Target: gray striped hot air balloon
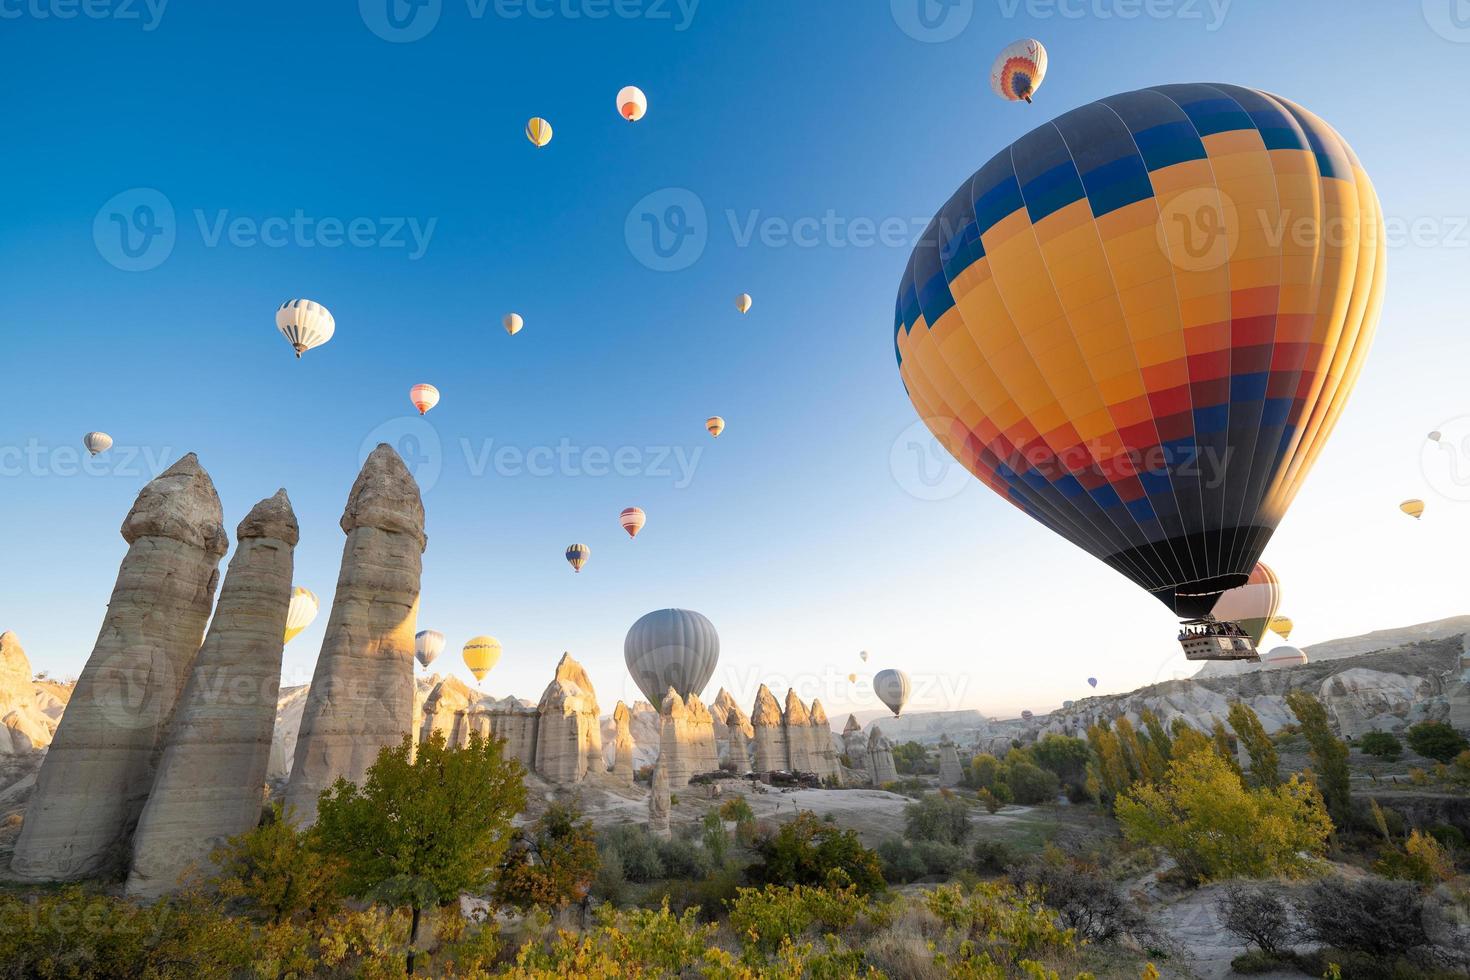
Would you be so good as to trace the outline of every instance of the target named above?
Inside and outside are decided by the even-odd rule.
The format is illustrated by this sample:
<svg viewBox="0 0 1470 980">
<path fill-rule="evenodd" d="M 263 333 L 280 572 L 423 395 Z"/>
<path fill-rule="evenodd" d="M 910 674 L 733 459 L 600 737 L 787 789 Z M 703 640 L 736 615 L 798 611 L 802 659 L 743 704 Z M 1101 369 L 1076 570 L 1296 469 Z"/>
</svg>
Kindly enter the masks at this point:
<svg viewBox="0 0 1470 980">
<path fill-rule="evenodd" d="M 719 657 L 719 639 L 713 623 L 701 614 L 691 610 L 668 608 L 648 613 L 634 623 L 625 640 L 625 662 L 630 675 L 651 704 L 658 707 L 670 686 L 682 697 L 701 693 L 714 673 Z"/>
<path fill-rule="evenodd" d="M 909 678 L 903 671 L 895 669 L 885 669 L 877 673 L 873 679 L 874 692 L 883 703 L 891 710 L 895 717 L 899 716 L 911 693 L 911 686 Z"/>
</svg>

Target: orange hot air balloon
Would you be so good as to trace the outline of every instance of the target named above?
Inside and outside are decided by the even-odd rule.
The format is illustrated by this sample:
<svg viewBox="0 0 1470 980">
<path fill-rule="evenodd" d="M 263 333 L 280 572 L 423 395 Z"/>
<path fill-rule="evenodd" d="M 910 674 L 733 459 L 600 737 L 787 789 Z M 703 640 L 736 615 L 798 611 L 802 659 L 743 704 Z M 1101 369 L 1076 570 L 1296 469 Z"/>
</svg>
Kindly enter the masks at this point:
<svg viewBox="0 0 1470 980">
<path fill-rule="evenodd" d="M 620 116 L 629 121 L 637 121 L 642 119 L 647 110 L 647 99 L 645 93 L 638 87 L 630 85 L 623 87 L 617 94 L 616 101 Z"/>
<path fill-rule="evenodd" d="M 1226 84 L 1176 84 L 1124 93 L 1072 110 L 1019 139 L 984 165 L 949 198 L 916 246 L 898 289 L 894 338 L 900 376 L 915 407 L 939 442 L 976 477 L 1021 510 L 1142 587 L 1184 619 L 1207 616 L 1223 592 L 1243 585 L 1336 425 L 1366 358 L 1383 301 L 1387 250 L 1382 211 L 1370 178 L 1342 136 L 1307 109 L 1276 95 Z M 1270 233 L 1309 214 L 1307 234 Z"/>
<path fill-rule="evenodd" d="M 620 513 L 620 522 L 624 530 L 629 534 L 630 538 L 635 538 L 646 522 L 646 514 L 640 507 L 627 507 Z"/>
<path fill-rule="evenodd" d="M 440 393 L 435 386 L 428 384 L 415 384 L 410 391 L 410 400 L 420 415 L 424 415 L 440 402 Z"/>
<path fill-rule="evenodd" d="M 719 416 L 714 416 L 707 419 L 706 424 L 707 429 L 713 437 L 718 437 L 723 431 L 725 427 L 725 422 L 723 418 Z"/>
</svg>

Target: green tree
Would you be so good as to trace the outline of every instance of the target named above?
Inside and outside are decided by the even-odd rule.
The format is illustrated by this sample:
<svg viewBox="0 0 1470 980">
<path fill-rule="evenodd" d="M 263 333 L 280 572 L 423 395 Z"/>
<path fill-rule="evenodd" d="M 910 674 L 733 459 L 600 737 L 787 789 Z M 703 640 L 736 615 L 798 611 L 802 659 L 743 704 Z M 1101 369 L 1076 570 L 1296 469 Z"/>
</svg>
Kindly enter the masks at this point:
<svg viewBox="0 0 1470 980">
<path fill-rule="evenodd" d="M 969 766 L 969 779 L 972 786 L 983 789 L 992 789 L 999 778 L 1001 766 L 1000 761 L 991 753 L 981 753 L 974 756 Z"/>
<path fill-rule="evenodd" d="M 487 890 L 513 838 L 512 819 L 526 804 L 521 763 L 503 757 L 503 743 L 472 733 L 467 747 L 448 749 L 442 732 L 437 732 L 416 747 L 407 734 L 397 746 L 384 747 L 359 787 L 342 778 L 321 795 L 315 832 L 322 848 L 344 860 L 344 886 L 348 894 L 412 912 L 406 960 L 408 974 L 412 974 L 423 910 L 456 902 L 462 892 Z"/>
<path fill-rule="evenodd" d="M 1125 715 L 1115 720 L 1113 727 L 1123 752 L 1123 758 L 1127 766 L 1130 783 L 1149 777 L 1146 767 L 1145 754 L 1135 728 Z"/>
<path fill-rule="evenodd" d="M 921 744 L 915 741 L 910 741 L 893 746 L 893 755 L 896 769 L 901 774 L 920 774 L 930 771 L 927 752 Z"/>
<path fill-rule="evenodd" d="M 1402 755 L 1402 745 L 1398 738 L 1390 733 L 1378 731 L 1372 731 L 1363 735 L 1358 742 L 1360 749 L 1365 753 L 1389 761 L 1397 760 Z"/>
<path fill-rule="evenodd" d="M 519 832 L 502 865 L 496 892 L 501 901 L 523 909 L 538 906 L 557 908 L 584 900 L 599 868 L 599 857 L 593 827 L 573 805 L 553 803 L 529 828 Z"/>
<path fill-rule="evenodd" d="M 1051 733 L 1045 735 L 1031 747 L 1031 757 L 1037 765 L 1054 773 L 1063 784 L 1070 788 L 1085 789 L 1087 765 L 1091 758 L 1091 752 L 1085 740 Z"/>
<path fill-rule="evenodd" d="M 808 811 L 802 811 L 773 834 L 757 842 L 756 849 L 761 859 L 746 870 L 752 884 L 824 886 L 829 883 L 832 871 L 841 871 L 864 895 L 879 891 L 885 887 L 879 858 L 875 853 L 862 845 L 855 831 L 840 829 L 821 820 Z"/>
<path fill-rule="evenodd" d="M 1171 758 L 1172 750 L 1172 741 L 1168 733 L 1158 717 L 1151 709 L 1144 709 L 1140 714 L 1140 718 L 1144 725 L 1150 741 L 1154 746 L 1166 764 Z"/>
<path fill-rule="evenodd" d="M 339 907 L 338 894 L 342 872 L 342 860 L 313 845 L 313 831 L 298 831 L 279 803 L 273 804 L 260 825 L 231 839 L 213 852 L 212 858 L 218 869 L 214 884 L 223 898 L 238 901 L 273 925 L 300 919 L 321 921 Z"/>
<path fill-rule="evenodd" d="M 1015 802 L 1025 805 L 1033 805 L 1054 803 L 1060 791 L 1060 784 L 1055 774 L 1025 761 L 1010 762 L 1008 757 L 1004 770 L 1004 782 L 1009 788 Z"/>
<path fill-rule="evenodd" d="M 1334 822 L 1341 827 L 1349 826 L 1351 818 L 1350 783 L 1347 745 L 1332 733 L 1325 708 L 1320 700 L 1305 690 L 1298 689 L 1288 692 L 1286 699 L 1288 706 L 1299 721 L 1301 732 L 1308 744 L 1316 782 Z"/>
<path fill-rule="evenodd" d="M 1116 797 L 1128 788 L 1132 782 L 1119 740 L 1105 722 L 1090 727 L 1088 733 L 1089 743 L 1096 757 L 1096 774 L 1100 784 L 1099 798 L 1106 806 L 1111 806 Z"/>
<path fill-rule="evenodd" d="M 1251 777 L 1256 786 L 1273 787 L 1280 784 L 1279 761 L 1275 746 L 1265 731 L 1256 713 L 1240 699 L 1230 702 L 1228 718 L 1231 726 L 1244 746 L 1251 761 Z"/>
<path fill-rule="evenodd" d="M 971 829 L 968 805 L 957 796 L 947 791 L 936 794 L 926 794 L 904 808 L 905 829 L 904 836 L 913 841 L 936 841 L 953 845 L 962 845 L 969 836 Z"/>
<path fill-rule="evenodd" d="M 1125 836 L 1133 841 L 1163 848 L 1185 873 L 1202 882 L 1232 877 L 1259 877 L 1302 874 L 1314 866 L 1310 856 L 1324 855 L 1332 827 L 1316 789 L 1294 777 L 1279 787 L 1248 790 L 1237 773 L 1210 748 L 1187 755 L 1176 755 L 1162 784 L 1139 784 L 1118 799 L 1115 811 Z"/>
<path fill-rule="evenodd" d="M 1412 726 L 1407 730 L 1406 737 L 1409 748 L 1417 754 L 1441 763 L 1448 763 L 1461 753 L 1470 747 L 1470 743 L 1451 726 L 1443 722 L 1425 721 Z"/>
<path fill-rule="evenodd" d="M 1212 727 L 1211 735 L 1217 755 L 1223 760 L 1239 775 L 1243 776 L 1238 760 L 1233 740 L 1223 721 L 1217 718 Z"/>
</svg>

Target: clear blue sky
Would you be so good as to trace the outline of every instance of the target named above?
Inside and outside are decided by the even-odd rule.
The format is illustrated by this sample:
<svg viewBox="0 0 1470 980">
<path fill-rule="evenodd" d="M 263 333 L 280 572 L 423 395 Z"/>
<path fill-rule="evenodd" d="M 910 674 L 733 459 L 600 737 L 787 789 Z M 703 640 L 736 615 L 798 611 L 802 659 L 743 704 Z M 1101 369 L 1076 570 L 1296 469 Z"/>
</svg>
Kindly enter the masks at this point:
<svg viewBox="0 0 1470 980">
<path fill-rule="evenodd" d="M 1173 621 L 1157 602 L 973 483 L 926 501 L 901 440 L 917 417 L 896 375 L 891 340 L 893 297 L 915 233 L 965 176 L 1025 131 L 1078 104 L 1153 83 L 1220 80 L 1276 91 L 1313 109 L 1345 134 L 1374 178 L 1390 221 L 1419 222 L 1419 239 L 1392 248 L 1387 306 L 1374 353 L 1335 439 L 1265 555 L 1280 571 L 1301 642 L 1470 611 L 1465 488 L 1420 465 L 1424 431 L 1470 412 L 1470 240 L 1463 96 L 1470 86 L 1470 32 L 1444 3 L 1067 0 L 960 0 L 925 42 L 910 0 L 702 0 L 551 0 L 430 3 L 406 29 L 421 39 L 392 44 L 381 0 L 339 4 L 173 0 L 158 17 L 140 2 L 67 18 L 62 0 L 0 2 L 0 78 L 3 82 L 0 352 L 7 382 L 0 422 L 0 627 L 17 630 L 38 668 L 74 675 L 89 652 L 124 547 L 116 529 L 151 467 L 194 449 L 219 486 L 230 531 L 253 502 L 285 485 L 303 525 L 296 580 L 330 599 L 343 538 L 336 525 L 364 443 L 379 426 L 441 445 L 429 511 L 421 622 L 449 635 L 448 666 L 471 634 L 494 633 L 506 651 L 486 690 L 537 697 L 563 649 L 587 664 L 605 707 L 634 692 L 622 669 L 622 636 L 639 614 L 670 604 L 703 610 L 723 636 L 722 682 L 747 700 L 761 680 L 822 696 L 832 714 L 874 704 L 835 679 L 898 663 L 919 681 L 921 707 L 1044 708 L 1083 693 L 1089 673 L 1116 691 L 1171 674 Z M 147 271 L 126 271 L 106 214 L 143 202 L 137 188 L 155 189 L 173 211 L 173 246 Z M 706 216 L 672 272 L 654 268 L 633 206 L 649 193 L 660 210 L 676 200 L 669 188 L 693 192 Z M 1044 41 L 1051 66 L 1035 106 L 1004 104 L 989 93 L 986 74 L 995 50 L 1022 35 Z M 560 446 L 625 453 L 637 475 L 594 475 L 582 459 L 546 477 L 494 464 L 494 449 Z M 297 295 L 320 300 L 336 314 L 337 338 L 298 363 L 273 326 L 274 307 Z M 425 380 L 443 391 L 429 434 L 404 428 L 409 385 Z M 286 650 L 286 681 L 308 679 L 326 615 Z M 222 220 L 267 233 L 299 212 L 312 230 L 273 245 L 217 230 Z M 73 473 L 81 434 L 96 428 L 118 440 L 91 475 Z M 615 115 L 614 93 L 631 82 L 649 93 L 649 116 L 634 126 Z M 321 219 L 360 223 L 366 245 L 334 247 Z M 548 117 L 556 138 L 538 151 L 520 133 L 530 115 Z M 630 543 L 616 517 L 630 503 L 648 511 L 648 528 Z M 591 563 L 574 576 L 561 554 L 575 540 L 591 545 Z M 1430 502 L 1417 526 L 1394 509 L 1410 495 Z M 901 242 L 872 242 L 866 221 L 904 228 Z M 509 339 L 498 320 L 514 308 L 528 325 Z M 715 412 L 729 421 L 717 442 L 702 427 Z M 421 255 L 402 219 L 431 232 Z M 698 454 L 691 479 L 681 479 L 677 453 Z M 748 317 L 732 308 L 739 291 L 755 296 Z M 779 235 L 825 224 L 800 245 Z"/>
</svg>

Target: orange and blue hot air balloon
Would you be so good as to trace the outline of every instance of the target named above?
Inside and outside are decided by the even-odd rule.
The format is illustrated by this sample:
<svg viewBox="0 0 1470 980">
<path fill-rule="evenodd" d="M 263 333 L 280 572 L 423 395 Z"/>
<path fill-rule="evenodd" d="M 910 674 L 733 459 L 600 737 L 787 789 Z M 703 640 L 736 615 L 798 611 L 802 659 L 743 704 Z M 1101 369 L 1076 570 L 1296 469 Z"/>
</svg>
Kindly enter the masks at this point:
<svg viewBox="0 0 1470 980">
<path fill-rule="evenodd" d="M 565 554 L 566 559 L 575 572 L 579 572 L 589 559 L 590 555 L 590 549 L 586 544 L 576 543 L 567 547 Z"/>
<path fill-rule="evenodd" d="M 905 390 L 937 440 L 981 481 L 1046 526 L 1113 567 L 1186 619 L 1208 615 L 1222 592 L 1243 585 L 1334 428 L 1363 365 L 1379 317 L 1386 273 L 1383 219 L 1374 186 L 1351 148 L 1331 127 L 1303 107 L 1278 96 L 1227 84 L 1177 84 L 1124 93 L 1075 109 L 1024 136 L 979 169 L 943 206 L 910 257 L 896 300 L 895 350 Z"/>
</svg>

